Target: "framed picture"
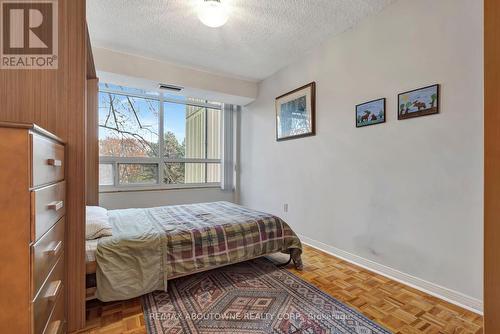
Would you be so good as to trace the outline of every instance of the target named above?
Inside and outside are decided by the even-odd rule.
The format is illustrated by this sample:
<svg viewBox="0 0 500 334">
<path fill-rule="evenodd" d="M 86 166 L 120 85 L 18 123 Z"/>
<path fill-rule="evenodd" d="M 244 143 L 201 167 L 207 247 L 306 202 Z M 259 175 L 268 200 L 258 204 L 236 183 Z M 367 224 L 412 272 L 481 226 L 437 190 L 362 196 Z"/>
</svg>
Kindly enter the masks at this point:
<svg viewBox="0 0 500 334">
<path fill-rule="evenodd" d="M 399 120 L 434 114 L 439 113 L 439 84 L 434 85 L 422 88 L 399 94 L 398 97 L 398 118 Z"/>
<path fill-rule="evenodd" d="M 276 139 L 279 141 L 315 135 L 315 81 L 309 84 L 292 91 L 276 98 L 275 106 L 276 110 Z"/>
<path fill-rule="evenodd" d="M 371 101 L 357 105 L 355 109 L 356 117 L 356 127 L 361 127 L 383 123 L 385 123 L 386 119 L 386 99 L 384 98 Z"/>
</svg>

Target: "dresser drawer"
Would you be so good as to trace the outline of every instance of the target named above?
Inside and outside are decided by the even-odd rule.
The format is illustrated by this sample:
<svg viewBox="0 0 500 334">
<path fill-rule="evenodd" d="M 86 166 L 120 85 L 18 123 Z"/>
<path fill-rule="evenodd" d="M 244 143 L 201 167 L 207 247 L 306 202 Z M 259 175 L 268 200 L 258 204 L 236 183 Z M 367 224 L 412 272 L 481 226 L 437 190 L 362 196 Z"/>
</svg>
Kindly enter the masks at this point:
<svg viewBox="0 0 500 334">
<path fill-rule="evenodd" d="M 34 230 L 32 233 L 33 241 L 37 240 L 65 214 L 65 181 L 59 183 L 32 191 L 31 196 L 34 221 L 32 224 Z"/>
<path fill-rule="evenodd" d="M 31 134 L 32 142 L 31 146 L 32 154 L 32 175 L 31 186 L 34 187 L 59 181 L 64 180 L 64 146 L 39 135 L 35 134 Z"/>
<path fill-rule="evenodd" d="M 65 319 L 65 302 L 64 295 L 61 291 L 61 295 L 57 298 L 56 304 L 52 313 L 47 323 L 47 325 L 43 333 L 44 334 L 61 334 L 66 332 L 65 329 L 66 324 Z"/>
<path fill-rule="evenodd" d="M 33 312 L 34 334 L 40 334 L 44 331 L 50 315 L 53 310 L 57 300 L 63 295 L 64 283 L 64 258 L 61 256 L 56 265 L 49 275 L 33 302 Z"/>
<path fill-rule="evenodd" d="M 32 253 L 33 255 L 32 259 L 33 281 L 32 280 L 33 288 L 33 297 L 37 294 L 51 269 L 53 268 L 59 257 L 63 252 L 64 244 L 64 234 L 65 228 L 64 221 L 64 217 L 63 217 L 39 240 L 32 246 Z"/>
</svg>

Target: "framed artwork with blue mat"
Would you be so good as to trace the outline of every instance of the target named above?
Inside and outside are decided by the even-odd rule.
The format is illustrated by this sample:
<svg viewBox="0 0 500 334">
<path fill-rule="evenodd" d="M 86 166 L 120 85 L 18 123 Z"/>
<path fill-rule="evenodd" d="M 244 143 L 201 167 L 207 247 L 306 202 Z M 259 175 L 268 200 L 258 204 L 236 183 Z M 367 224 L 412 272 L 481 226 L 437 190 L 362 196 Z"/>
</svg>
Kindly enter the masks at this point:
<svg viewBox="0 0 500 334">
<path fill-rule="evenodd" d="M 276 98 L 275 106 L 276 110 L 276 137 L 277 141 L 293 139 L 315 135 L 315 81 Z"/>
<path fill-rule="evenodd" d="M 386 119 L 386 98 L 381 98 L 376 100 L 371 101 L 360 104 L 355 107 L 356 121 L 356 127 L 363 127 L 371 125 L 385 123 Z"/>
</svg>

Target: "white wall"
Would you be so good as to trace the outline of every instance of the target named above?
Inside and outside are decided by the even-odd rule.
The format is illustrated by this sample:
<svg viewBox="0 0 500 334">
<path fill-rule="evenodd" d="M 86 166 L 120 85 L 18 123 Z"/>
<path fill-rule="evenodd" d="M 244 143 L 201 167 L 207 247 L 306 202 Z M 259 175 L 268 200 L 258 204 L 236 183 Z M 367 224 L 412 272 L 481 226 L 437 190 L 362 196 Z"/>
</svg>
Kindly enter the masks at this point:
<svg viewBox="0 0 500 334">
<path fill-rule="evenodd" d="M 234 201 L 234 193 L 223 191 L 218 188 L 197 188 L 195 189 L 177 189 L 153 191 L 116 192 L 110 193 L 100 193 L 99 198 L 99 205 L 109 209 L 142 208 L 181 204 L 185 204 L 218 201 Z"/>
<path fill-rule="evenodd" d="M 483 120 L 483 81 L 482 0 L 399 0 L 376 16 L 367 19 L 353 29 L 333 38 L 310 53 L 307 57 L 260 83 L 258 98 L 241 113 L 241 203 L 256 209 L 269 211 L 284 217 L 297 232 L 311 239 L 389 267 L 480 301 L 482 292 Z M 276 143 L 274 97 L 312 81 L 317 82 L 317 136 Z M 441 84 L 441 114 L 402 121 L 397 120 L 397 93 L 436 83 Z M 355 129 L 354 105 L 387 96 L 387 124 Z M 289 203 L 289 213 L 283 213 L 283 203 Z"/>
</svg>

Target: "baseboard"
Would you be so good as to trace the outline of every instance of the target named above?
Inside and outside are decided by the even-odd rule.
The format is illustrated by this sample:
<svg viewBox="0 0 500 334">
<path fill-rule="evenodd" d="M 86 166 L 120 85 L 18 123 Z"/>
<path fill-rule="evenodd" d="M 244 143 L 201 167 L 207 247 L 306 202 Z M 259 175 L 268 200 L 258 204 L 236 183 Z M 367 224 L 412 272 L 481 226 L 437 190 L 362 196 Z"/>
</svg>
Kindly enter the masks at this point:
<svg viewBox="0 0 500 334">
<path fill-rule="evenodd" d="M 424 292 L 441 299 L 449 302 L 481 315 L 483 314 L 483 302 L 477 299 L 427 281 L 402 272 L 384 265 L 375 262 L 353 254 L 299 234 L 299 236 L 302 242 L 312 247 L 337 257 L 368 270 L 384 276 Z"/>
</svg>

